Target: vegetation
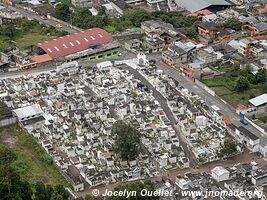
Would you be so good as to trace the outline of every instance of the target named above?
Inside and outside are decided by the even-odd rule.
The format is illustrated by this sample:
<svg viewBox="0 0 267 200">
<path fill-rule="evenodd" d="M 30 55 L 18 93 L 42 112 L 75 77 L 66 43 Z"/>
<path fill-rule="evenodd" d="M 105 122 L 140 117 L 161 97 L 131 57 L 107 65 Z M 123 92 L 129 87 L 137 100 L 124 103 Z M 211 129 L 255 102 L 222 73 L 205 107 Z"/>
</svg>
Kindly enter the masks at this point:
<svg viewBox="0 0 267 200">
<path fill-rule="evenodd" d="M 236 83 L 235 87 L 236 91 L 243 91 L 249 88 L 250 86 L 250 84 L 247 78 L 243 76 L 240 76 L 236 82 Z"/>
<path fill-rule="evenodd" d="M 21 19 L 16 19 L 13 23 L 13 24 L 4 25 L 0 25 L 0 50 L 2 50 L 10 46 L 16 46 L 22 49 L 28 49 L 32 47 L 32 45 L 33 45 L 39 42 L 55 38 L 56 37 L 64 35 L 65 33 L 57 31 L 55 28 L 49 27 L 44 26 L 39 24 L 38 22 L 33 20 L 31 21 L 24 18 L 19 18 Z"/>
<path fill-rule="evenodd" d="M 13 163 L 17 161 L 17 157 L 12 149 L 4 145 L 0 145 L 0 193 L 1 199 L 6 200 L 12 199 L 23 200 L 64 200 L 68 198 L 69 194 L 62 185 L 58 185 L 54 187 L 50 185 L 45 185 L 42 183 L 38 183 L 31 185 L 28 181 L 21 179 L 19 174 L 13 167 Z"/>
<path fill-rule="evenodd" d="M 225 27 L 228 28 L 230 28 L 236 31 L 240 31 L 241 29 L 241 27 L 242 23 L 236 18 L 229 18 L 225 23 Z"/>
<path fill-rule="evenodd" d="M 219 154 L 220 157 L 227 157 L 232 155 L 236 153 L 237 151 L 237 149 L 235 141 L 234 141 L 231 139 L 225 139 L 223 146 Z"/>
<path fill-rule="evenodd" d="M 69 6 L 66 4 L 57 4 L 55 8 L 55 17 L 64 21 L 69 21 L 71 14 L 71 12 Z"/>
<path fill-rule="evenodd" d="M 240 103 L 247 104 L 247 100 L 252 98 L 263 93 L 267 92 L 266 74 L 266 70 L 261 70 L 255 75 L 251 74 L 249 66 L 242 70 L 238 70 L 238 64 L 230 65 L 228 69 L 224 69 L 224 67 L 219 67 L 218 70 L 223 69 L 228 72 L 226 77 L 218 77 L 211 79 L 206 80 L 202 80 L 202 82 L 213 89 L 216 93 L 218 95 L 228 102 L 234 106 L 236 106 Z"/>
<path fill-rule="evenodd" d="M 166 22 L 171 23 L 174 27 L 178 28 L 187 27 L 192 27 L 192 25 L 198 21 L 198 18 L 190 16 L 185 16 L 178 12 L 174 12 L 158 11 L 150 13 L 143 9 L 139 8 L 126 9 L 122 17 L 118 18 L 109 19 L 106 15 L 105 10 L 101 7 L 97 16 L 92 16 L 91 12 L 87 9 L 82 8 L 76 9 L 71 13 L 66 4 L 63 6 L 56 6 L 56 17 L 62 20 L 70 22 L 74 25 L 84 29 L 94 27 L 106 28 L 110 32 L 118 32 L 123 31 L 127 29 L 140 26 L 141 22 L 148 20 L 155 19 L 160 19 Z M 189 35 L 195 37 L 195 32 L 189 29 Z"/>
<path fill-rule="evenodd" d="M 197 31 L 195 29 L 191 28 L 189 28 L 188 30 L 187 28 L 186 34 L 189 38 L 193 39 L 197 39 L 198 35 Z"/>
<path fill-rule="evenodd" d="M 112 138 L 114 139 L 114 143 L 113 148 L 114 148 L 114 152 L 119 155 L 119 157 L 123 160 L 127 160 L 127 161 L 135 159 L 139 155 L 140 145 L 140 133 L 133 127 L 129 125 L 122 121 L 118 121 L 114 123 L 114 124 L 111 131 Z"/>
<path fill-rule="evenodd" d="M 148 180 L 147 180 L 142 183 L 143 182 L 136 182 L 123 184 L 119 185 L 114 188 L 114 191 L 125 191 L 123 190 L 130 191 L 136 191 L 136 196 L 131 196 L 127 199 L 132 200 L 137 200 L 135 199 L 142 200 L 157 200 L 160 198 L 154 195 L 150 196 L 141 196 L 141 192 L 144 188 L 145 189 L 148 191 L 155 191 L 155 189 L 152 182 Z M 117 196 L 113 196 L 108 199 L 113 200 L 123 200 L 126 198 L 124 197 Z"/>
<path fill-rule="evenodd" d="M 17 124 L 12 126 L 6 127 L 0 129 L 0 139 L 1 143 L 5 144 L 10 147 L 12 147 L 12 152 L 16 155 L 16 159 L 11 165 L 14 171 L 19 174 L 23 181 L 28 181 L 32 183 L 40 181 L 48 183 L 52 185 L 60 185 L 69 186 L 68 182 L 64 178 L 53 164 L 51 157 L 46 153 L 34 139 L 32 136 L 24 132 Z M 13 141 L 11 142 L 5 142 L 7 141 Z"/>
</svg>

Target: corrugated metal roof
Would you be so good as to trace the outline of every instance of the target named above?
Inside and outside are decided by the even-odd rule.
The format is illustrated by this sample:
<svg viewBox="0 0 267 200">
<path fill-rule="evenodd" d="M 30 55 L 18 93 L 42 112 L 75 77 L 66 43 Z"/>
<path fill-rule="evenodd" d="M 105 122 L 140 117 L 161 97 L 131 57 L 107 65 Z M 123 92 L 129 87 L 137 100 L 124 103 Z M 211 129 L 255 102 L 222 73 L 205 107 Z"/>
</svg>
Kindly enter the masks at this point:
<svg viewBox="0 0 267 200">
<path fill-rule="evenodd" d="M 266 93 L 264 94 L 263 94 L 254 98 L 249 100 L 249 101 L 252 105 L 256 106 L 256 107 L 264 104 L 267 103 L 267 93 Z"/>
<path fill-rule="evenodd" d="M 225 0 L 175 0 L 177 5 L 180 7 L 184 8 L 192 13 L 196 12 L 197 11 L 201 10 L 213 5 L 231 5 L 233 4 Z"/>
<path fill-rule="evenodd" d="M 96 44 L 103 45 L 108 43 L 112 41 L 112 36 L 104 30 L 99 28 L 93 28 L 91 29 L 90 29 L 79 32 L 61 37 L 49 41 L 41 42 L 43 43 L 38 43 L 37 46 L 44 50 L 50 57 L 54 59 L 75 53 L 81 51 L 88 49 L 92 45 Z"/>
</svg>

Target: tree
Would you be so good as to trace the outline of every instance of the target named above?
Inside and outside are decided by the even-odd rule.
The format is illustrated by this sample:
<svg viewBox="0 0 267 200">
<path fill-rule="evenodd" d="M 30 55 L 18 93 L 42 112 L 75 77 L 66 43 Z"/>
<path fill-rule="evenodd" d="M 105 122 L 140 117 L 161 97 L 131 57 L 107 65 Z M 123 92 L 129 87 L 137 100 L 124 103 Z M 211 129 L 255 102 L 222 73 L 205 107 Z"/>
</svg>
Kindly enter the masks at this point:
<svg viewBox="0 0 267 200">
<path fill-rule="evenodd" d="M 139 27 L 143 21 L 150 20 L 151 18 L 150 12 L 149 14 L 146 10 L 139 8 L 130 8 L 132 9 L 127 9 L 125 10 L 122 18 L 126 21 L 130 21 L 134 26 Z"/>
<path fill-rule="evenodd" d="M 105 6 L 101 6 L 98 11 L 98 15 L 101 16 L 106 15 L 106 7 Z"/>
<path fill-rule="evenodd" d="M 69 21 L 71 14 L 71 12 L 68 5 L 64 4 L 60 4 L 62 3 L 58 4 L 57 4 L 55 8 L 55 17 L 64 21 Z"/>
<path fill-rule="evenodd" d="M 115 122 L 112 128 L 111 134 L 113 139 L 114 139 L 114 143 L 113 148 L 114 148 L 114 152 L 117 153 L 122 160 L 126 160 L 128 161 L 134 159 L 139 155 L 140 145 L 140 133 L 133 127 L 129 125 L 122 121 L 118 121 L 116 122 Z"/>
<path fill-rule="evenodd" d="M 256 82 L 259 83 L 265 83 L 266 81 L 266 74 L 265 70 L 259 70 L 255 76 Z"/>
<path fill-rule="evenodd" d="M 152 182 L 148 180 L 147 180 L 143 182 L 138 182 L 122 184 L 115 187 L 114 190 L 115 191 L 125 191 L 123 190 L 130 191 L 136 191 L 136 195 L 132 196 L 131 196 L 127 199 L 132 200 L 137 200 L 135 199 L 142 200 L 157 200 L 160 198 L 156 196 L 141 196 L 141 192 L 144 188 L 145 189 L 148 191 L 155 191 L 155 190 L 154 186 Z M 109 200 L 123 200 L 126 198 L 122 196 L 113 196 L 109 198 L 111 199 Z"/>
<path fill-rule="evenodd" d="M 240 21 L 236 18 L 229 18 L 225 23 L 225 27 L 228 28 L 230 28 L 234 30 L 239 31 L 241 30 L 241 25 L 242 25 Z"/>
<path fill-rule="evenodd" d="M 196 39 L 197 39 L 198 35 L 197 31 L 195 29 L 189 28 L 188 30 L 187 28 L 186 34 L 189 38 Z"/>
<path fill-rule="evenodd" d="M 61 185 L 58 185 L 54 187 L 54 191 L 52 195 L 51 200 L 57 200 L 64 199 L 62 200 L 68 199 L 70 195 L 68 191 Z"/>
<path fill-rule="evenodd" d="M 238 91 L 243 91 L 249 88 L 250 86 L 250 84 L 247 78 L 243 76 L 240 76 L 236 82 L 235 89 Z"/>
<path fill-rule="evenodd" d="M 222 157 L 227 156 L 227 157 L 232 155 L 237 152 L 237 150 L 236 143 L 231 139 L 227 139 L 229 138 L 225 139 L 223 146 L 220 152 L 220 157 Z"/>
<path fill-rule="evenodd" d="M 0 195 L 1 199 L 6 200 L 12 199 L 31 200 L 32 192 L 30 186 L 31 185 L 27 182 L 21 181 L 19 176 L 16 172 L 11 166 L 12 163 L 16 160 L 16 156 L 12 151 L 11 149 L 2 145 L 0 145 Z"/>
<path fill-rule="evenodd" d="M 35 188 L 35 200 L 45 200 L 49 199 L 48 196 L 47 192 L 46 187 L 43 183 L 36 183 Z"/>
</svg>

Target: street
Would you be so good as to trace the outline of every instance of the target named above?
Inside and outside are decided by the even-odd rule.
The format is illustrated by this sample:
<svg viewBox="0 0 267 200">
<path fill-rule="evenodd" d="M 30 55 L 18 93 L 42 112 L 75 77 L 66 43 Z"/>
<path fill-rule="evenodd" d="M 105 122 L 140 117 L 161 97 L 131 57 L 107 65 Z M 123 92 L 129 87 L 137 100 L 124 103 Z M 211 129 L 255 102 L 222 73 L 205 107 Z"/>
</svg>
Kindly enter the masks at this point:
<svg viewBox="0 0 267 200">
<path fill-rule="evenodd" d="M 59 30 L 65 31 L 68 33 L 72 33 L 80 31 L 82 31 L 83 30 L 70 24 L 61 20 L 57 19 L 53 17 L 52 17 L 49 19 L 42 19 L 41 16 L 35 13 L 30 11 L 23 8 L 18 5 L 10 6 L 5 4 L 1 4 L 1 5 L 10 9 L 18 12 L 21 13 L 22 16 L 32 20 L 36 20 L 40 22 L 42 24 L 48 25 L 49 26 L 56 27 L 57 24 L 59 24 L 63 27 Z"/>
<path fill-rule="evenodd" d="M 136 77 L 134 78 L 136 78 L 142 81 L 142 83 L 148 86 L 148 88 L 152 90 L 153 91 L 153 95 L 158 102 L 159 102 L 167 117 L 170 121 L 174 130 L 175 130 L 176 134 L 179 139 L 181 145 L 185 153 L 186 157 L 188 157 L 188 158 L 190 162 L 190 166 L 195 166 L 198 164 L 196 159 L 192 152 L 189 149 L 186 142 L 184 137 L 182 137 L 181 131 L 179 127 L 179 126 L 176 125 L 176 121 L 167 103 L 167 101 L 162 94 L 155 89 L 149 82 L 147 79 L 142 76 L 139 72 L 127 65 L 123 65 L 119 67 L 125 69 L 126 69 Z"/>
<path fill-rule="evenodd" d="M 209 93 L 203 89 L 199 87 L 192 81 L 183 76 L 178 70 L 173 68 L 169 67 L 161 62 L 161 56 L 154 54 L 148 56 L 149 59 L 152 59 L 157 61 L 156 66 L 170 76 L 179 82 L 179 84 L 185 88 L 201 97 L 205 101 L 208 106 L 216 105 L 220 110 L 220 112 L 224 115 L 228 115 L 230 118 L 232 123 L 238 127 L 242 125 L 239 120 L 240 120 L 239 115 L 236 113 L 235 108 L 224 102 L 219 98 L 217 96 L 213 96 Z M 265 135 L 251 125 L 249 123 L 248 125 L 244 127 L 249 130 L 251 132 L 257 135 L 262 137 L 266 137 L 266 135 Z"/>
</svg>

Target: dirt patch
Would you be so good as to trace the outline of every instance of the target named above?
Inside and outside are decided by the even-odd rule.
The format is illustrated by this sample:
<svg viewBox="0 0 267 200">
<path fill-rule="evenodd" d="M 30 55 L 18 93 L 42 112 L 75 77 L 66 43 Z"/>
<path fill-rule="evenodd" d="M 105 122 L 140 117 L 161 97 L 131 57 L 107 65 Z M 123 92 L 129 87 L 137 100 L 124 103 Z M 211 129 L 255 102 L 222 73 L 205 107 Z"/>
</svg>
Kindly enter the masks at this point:
<svg viewBox="0 0 267 200">
<path fill-rule="evenodd" d="M 10 133 L 4 132 L 4 133 L 2 132 L 0 136 L 0 143 L 9 147 L 14 148 L 18 139 L 17 136 L 14 135 Z"/>
</svg>

